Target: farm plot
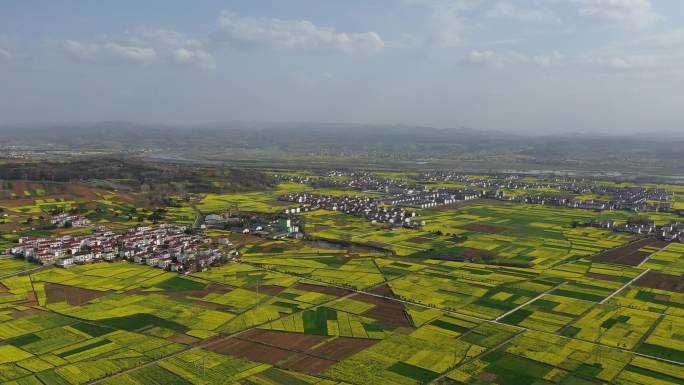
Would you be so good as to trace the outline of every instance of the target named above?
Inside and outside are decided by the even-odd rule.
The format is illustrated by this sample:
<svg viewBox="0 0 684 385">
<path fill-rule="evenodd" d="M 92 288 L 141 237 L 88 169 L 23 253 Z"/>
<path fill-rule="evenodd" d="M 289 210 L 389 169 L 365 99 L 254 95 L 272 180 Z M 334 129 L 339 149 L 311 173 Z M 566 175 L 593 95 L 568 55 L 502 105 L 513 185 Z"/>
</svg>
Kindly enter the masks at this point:
<svg viewBox="0 0 684 385">
<path fill-rule="evenodd" d="M 277 199 L 281 195 L 289 192 L 304 191 L 310 190 L 310 187 L 302 184 L 290 183 L 280 183 L 275 190 L 245 193 L 221 194 L 205 194 L 203 200 L 195 206 L 204 213 L 223 211 L 236 207 L 243 211 L 254 212 L 276 212 L 281 211 L 289 207 L 295 207 L 299 204 L 280 201 Z"/>
<path fill-rule="evenodd" d="M 79 266 L 69 269 L 50 269 L 31 274 L 31 278 L 35 281 L 57 284 L 98 291 L 108 291 L 123 292 L 143 288 L 151 288 L 176 276 L 176 274 L 147 266 L 131 264 L 125 262 L 113 263 L 100 262 L 92 264 Z"/>
<path fill-rule="evenodd" d="M 609 304 L 596 306 L 581 318 L 569 326 L 563 331 L 564 335 L 591 342 L 595 342 L 604 345 L 622 348 L 630 350 L 635 348 L 657 322 L 662 315 L 643 310 L 620 307 Z"/>
<path fill-rule="evenodd" d="M 567 339 L 551 334 L 531 331 L 525 333 L 498 349 L 458 368 L 449 374 L 443 385 L 491 383 L 507 385 L 542 383 L 584 384 L 612 383 L 630 363 L 634 356 L 632 354 L 598 346 L 590 343 Z"/>
<path fill-rule="evenodd" d="M 448 329 L 426 326 L 409 335 L 393 334 L 377 344 L 331 367 L 322 374 L 328 377 L 353 383 L 392 384 L 421 384 L 429 382 L 465 360 L 476 356 L 513 336 L 516 332 L 503 326 L 489 325 L 485 326 L 476 326 L 469 332 L 462 335 L 455 335 Z M 458 322 L 451 320 L 444 323 Z"/>
<path fill-rule="evenodd" d="M 489 319 L 493 319 L 536 297 L 555 286 L 558 282 L 537 280 L 535 273 L 523 269 L 495 268 L 487 266 L 448 262 L 436 265 L 432 268 L 394 280 L 389 283 L 392 290 L 399 298 L 441 309 L 456 311 L 469 315 Z"/>
<path fill-rule="evenodd" d="M 153 365 L 141 368 L 130 373 L 107 380 L 104 384 L 111 385 L 131 385 L 135 384 L 146 385 L 191 384 L 234 384 L 246 378 L 257 374 L 269 369 L 270 365 L 250 361 L 217 353 L 202 349 L 194 349 L 171 358 L 165 359 Z"/>
<path fill-rule="evenodd" d="M 6 258 L 2 257 L 4 258 L 0 258 L 0 276 L 3 276 L 28 270 L 33 269 L 39 266 L 39 265 L 20 259 L 12 258 Z"/>
<path fill-rule="evenodd" d="M 335 336 L 372 339 L 384 339 L 389 333 L 389 331 L 396 329 L 395 325 L 380 322 L 370 318 L 356 315 L 326 307 L 319 307 L 276 320 L 268 324 L 261 327 L 261 329 L 326 336 Z"/>
<path fill-rule="evenodd" d="M 593 219 L 594 213 L 588 211 L 539 206 L 503 204 L 474 204 L 447 211 L 431 212 L 419 218 L 426 220 L 427 224 L 423 230 L 459 238 L 455 243 L 441 237 L 442 243 L 433 245 L 429 253 L 415 253 L 416 256 L 432 258 L 453 255 L 458 258 L 481 259 L 488 263 L 496 262 L 529 267 L 542 270 L 550 268 L 562 262 L 588 256 L 603 250 L 619 246 L 627 242 L 631 237 L 622 234 L 609 232 L 593 228 L 572 228 L 570 223 Z"/>
<path fill-rule="evenodd" d="M 192 274 L 192 276 L 209 281 L 221 283 L 235 287 L 254 287 L 258 284 L 262 286 L 276 286 L 284 288 L 288 287 L 298 281 L 298 279 L 277 272 L 267 271 L 255 266 L 244 264 L 227 264 L 222 266 L 213 268 L 206 271 Z"/>
<path fill-rule="evenodd" d="M 681 276 L 684 272 L 684 244 L 673 243 L 664 249 L 651 255 L 651 256 L 642 266 L 642 267 L 660 271 L 667 273 L 667 274 Z"/>
<path fill-rule="evenodd" d="M 255 329 L 241 334 L 240 336 L 227 339 L 213 345 L 209 349 L 213 351 L 259 362 L 277 365 L 284 368 L 304 372 L 310 374 L 317 374 L 340 361 L 376 344 L 378 340 L 340 337 L 329 338 L 323 336 L 291 333 L 276 331 Z"/>
<path fill-rule="evenodd" d="M 299 276 L 317 281 L 358 289 L 362 289 L 379 284 L 385 281 L 383 274 L 379 271 L 377 266 L 372 258 L 349 258 L 334 256 L 320 256 L 318 257 L 294 258 L 277 258 L 273 257 L 245 258 L 244 261 L 261 267 Z"/>
<path fill-rule="evenodd" d="M 603 252 L 592 257 L 592 260 L 599 262 L 618 264 L 632 266 L 636 266 L 640 264 L 655 251 L 659 250 L 669 244 L 656 239 L 652 239 L 648 239 L 640 240 L 621 247 L 620 247 Z"/>
<path fill-rule="evenodd" d="M 73 317 L 90 321 L 94 321 L 98 324 L 131 331 L 138 331 L 153 335 L 168 337 L 180 333 L 185 333 L 193 330 L 212 331 L 234 318 L 235 314 L 225 311 L 221 311 L 202 306 L 188 301 L 157 294 L 138 295 L 111 294 L 80 306 L 71 306 L 64 302 L 47 305 L 50 310 Z"/>
<path fill-rule="evenodd" d="M 159 338 L 83 323 L 71 323 L 61 326 L 56 326 L 13 337 L 5 340 L 5 345 L 0 345 L 0 361 L 5 356 L 5 365 L 0 376 L 5 381 L 15 379 L 32 383 L 62 383 L 81 384 L 137 366 L 156 358 L 182 350 L 185 346 Z"/>
</svg>

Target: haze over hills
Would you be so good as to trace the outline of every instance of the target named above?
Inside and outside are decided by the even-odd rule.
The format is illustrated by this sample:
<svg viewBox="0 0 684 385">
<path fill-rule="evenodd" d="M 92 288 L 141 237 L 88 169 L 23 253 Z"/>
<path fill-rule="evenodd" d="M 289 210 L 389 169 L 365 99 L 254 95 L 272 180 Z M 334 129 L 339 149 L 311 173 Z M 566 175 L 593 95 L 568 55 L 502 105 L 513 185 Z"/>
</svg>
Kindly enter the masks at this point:
<svg viewBox="0 0 684 385">
<path fill-rule="evenodd" d="M 112 153 L 137 153 L 141 155 L 221 161 L 294 159 L 304 157 L 324 159 L 364 159 L 378 163 L 397 161 L 421 162 L 427 160 L 433 165 L 454 166 L 459 162 L 474 162 L 479 167 L 498 167 L 560 169 L 634 170 L 644 173 L 667 175 L 679 174 L 677 163 L 684 159 L 684 137 L 682 133 L 668 133 L 644 135 L 579 134 L 529 135 L 461 128 L 445 129 L 404 125 L 369 125 L 359 124 L 271 122 L 236 122 L 170 126 L 117 122 L 71 123 L 28 125 L 8 125 L 1 128 L 0 145 L 52 151 L 62 150 L 97 151 Z"/>
</svg>

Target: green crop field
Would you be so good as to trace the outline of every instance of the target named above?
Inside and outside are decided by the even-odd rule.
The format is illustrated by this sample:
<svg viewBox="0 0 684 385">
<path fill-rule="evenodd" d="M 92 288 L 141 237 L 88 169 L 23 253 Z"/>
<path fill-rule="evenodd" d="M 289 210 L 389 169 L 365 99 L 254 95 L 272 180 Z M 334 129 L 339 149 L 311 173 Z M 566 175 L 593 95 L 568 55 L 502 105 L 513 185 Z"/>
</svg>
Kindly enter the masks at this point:
<svg viewBox="0 0 684 385">
<path fill-rule="evenodd" d="M 398 228 L 336 211 L 317 210 L 302 214 L 306 238 L 271 239 L 211 229 L 204 233 L 213 238 L 229 238 L 241 255 L 238 260 L 185 275 L 127 262 L 95 263 L 65 269 L 38 266 L 21 259 L 0 257 L 0 384 L 230 384 L 257 385 L 474 384 L 684 384 L 684 244 L 678 243 L 641 247 L 639 264 L 608 263 L 593 256 L 626 245 L 640 237 L 596 228 L 570 225 L 597 219 L 627 220 L 632 214 L 622 211 L 596 211 L 476 199 L 462 204 L 418 210 L 416 218 L 426 224 L 417 228 Z M 0 226 L 0 248 L 10 248 L 20 235 L 52 236 L 77 231 L 88 233 L 93 228 L 38 230 L 26 221 L 32 216 L 36 221 L 54 209 L 79 207 L 96 224 L 119 230 L 152 221 L 147 217 L 157 209 L 137 203 L 138 196 L 92 189 L 85 196 L 58 197 L 28 185 L 29 194 L 0 201 L 7 214 Z M 281 193 L 305 191 L 328 195 L 382 195 L 348 189 L 318 189 L 306 184 L 286 182 L 266 191 L 203 195 L 196 205 L 183 201 L 164 209 L 164 222 L 193 224 L 196 214 L 239 208 L 241 212 L 275 214 L 292 205 L 276 200 Z M 647 213 L 659 225 L 675 218 L 673 213 Z M 559 193 L 556 188 L 527 191 L 511 190 L 510 195 Z M 414 182 L 414 173 L 389 173 L 377 174 Z M 435 183 L 444 187 L 463 188 L 456 182 Z"/>
</svg>

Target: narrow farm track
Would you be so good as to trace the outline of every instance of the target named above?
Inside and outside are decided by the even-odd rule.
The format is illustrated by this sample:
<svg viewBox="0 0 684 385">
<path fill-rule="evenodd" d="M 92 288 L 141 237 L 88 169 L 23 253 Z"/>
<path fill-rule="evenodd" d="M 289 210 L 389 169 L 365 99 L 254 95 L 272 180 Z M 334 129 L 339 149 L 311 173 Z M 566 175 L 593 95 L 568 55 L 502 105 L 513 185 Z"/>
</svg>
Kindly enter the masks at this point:
<svg viewBox="0 0 684 385">
<path fill-rule="evenodd" d="M 602 300 L 602 301 L 598 303 L 601 305 L 605 303 L 616 295 L 620 293 L 621 292 L 640 278 L 649 272 L 652 269 L 647 269 L 630 281 L 621 287 L 616 290 L 607 297 Z"/>
<path fill-rule="evenodd" d="M 19 275 L 26 274 L 42 270 L 47 268 L 47 266 L 37 266 L 39 267 L 32 268 L 30 269 L 17 272 L 0 276 L 0 279 L 10 278 L 11 277 Z"/>
<path fill-rule="evenodd" d="M 522 330 L 517 333 L 494 347 L 487 350 L 471 358 L 460 363 L 447 371 L 427 384 L 435 384 L 447 377 L 452 373 L 457 370 L 466 365 L 474 361 L 482 358 L 506 345 L 519 337 L 524 334 L 525 330 Z"/>
<path fill-rule="evenodd" d="M 496 321 L 499 321 L 509 315 L 530 304 L 534 302 L 565 284 L 565 282 L 563 282 L 542 293 L 536 297 L 507 312 L 499 317 L 495 318 Z"/>
</svg>

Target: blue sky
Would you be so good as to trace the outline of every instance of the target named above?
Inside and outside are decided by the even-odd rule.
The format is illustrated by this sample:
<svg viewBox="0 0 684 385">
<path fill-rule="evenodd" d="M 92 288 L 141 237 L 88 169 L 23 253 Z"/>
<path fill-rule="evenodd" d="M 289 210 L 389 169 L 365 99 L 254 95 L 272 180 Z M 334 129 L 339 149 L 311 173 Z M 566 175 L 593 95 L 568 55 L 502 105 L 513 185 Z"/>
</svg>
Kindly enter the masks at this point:
<svg viewBox="0 0 684 385">
<path fill-rule="evenodd" d="M 0 8 L 0 123 L 109 120 L 168 123 L 193 123 L 242 120 L 351 122 L 381 124 L 406 124 L 503 130 L 514 132 L 659 132 L 684 130 L 684 1 L 670 0 L 356 0 L 142 1 L 60 1 L 4 0 Z"/>
</svg>

